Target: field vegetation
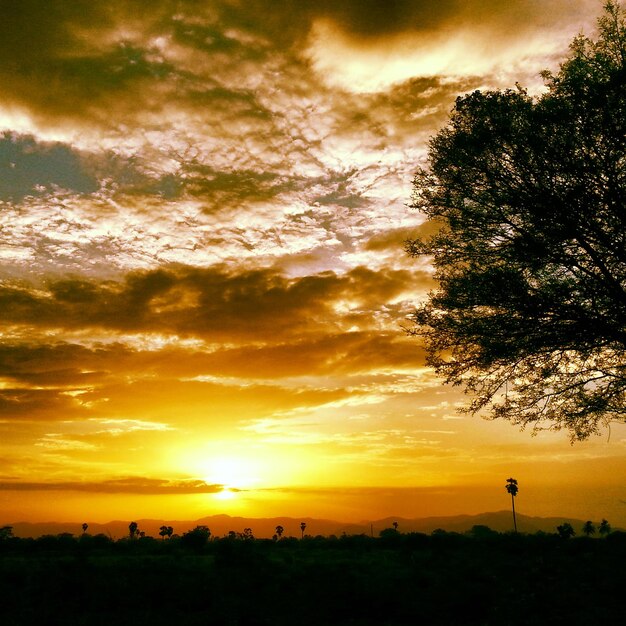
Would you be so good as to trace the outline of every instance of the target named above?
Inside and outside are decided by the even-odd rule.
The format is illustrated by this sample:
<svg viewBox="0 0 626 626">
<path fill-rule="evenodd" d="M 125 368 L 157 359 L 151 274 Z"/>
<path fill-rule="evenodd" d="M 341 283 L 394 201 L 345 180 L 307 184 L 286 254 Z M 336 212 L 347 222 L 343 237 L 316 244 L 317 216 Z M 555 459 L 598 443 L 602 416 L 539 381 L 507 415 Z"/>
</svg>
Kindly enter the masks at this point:
<svg viewBox="0 0 626 626">
<path fill-rule="evenodd" d="M 115 541 L 104 535 L 59 535 L 24 539 L 5 532 L 0 544 L 0 623 L 15 626 L 36 624 L 91 625 L 220 625 L 315 626 L 504 625 L 596 625 L 620 623 L 623 613 L 623 573 L 626 560 L 626 533 L 616 531 L 599 535 L 582 531 L 528 534 L 496 532 L 485 526 L 476 526 L 466 534 L 438 531 L 428 534 L 399 532 L 395 527 L 384 530 L 375 538 L 364 535 L 291 538 L 255 539 L 252 530 L 214 538 L 207 527 L 199 527 L 183 535 L 157 538 L 135 535 Z"/>
</svg>

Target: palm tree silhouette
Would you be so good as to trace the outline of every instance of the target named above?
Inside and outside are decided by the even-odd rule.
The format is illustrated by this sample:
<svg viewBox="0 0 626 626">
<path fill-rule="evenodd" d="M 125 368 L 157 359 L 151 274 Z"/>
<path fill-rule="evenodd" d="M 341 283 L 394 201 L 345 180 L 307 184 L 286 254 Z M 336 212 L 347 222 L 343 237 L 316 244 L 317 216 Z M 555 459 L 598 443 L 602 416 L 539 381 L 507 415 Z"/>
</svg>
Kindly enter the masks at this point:
<svg viewBox="0 0 626 626">
<path fill-rule="evenodd" d="M 88 528 L 88 524 L 87 523 L 83 523 L 82 526 L 83 534 L 85 534 Z"/>
<path fill-rule="evenodd" d="M 517 494 L 519 489 L 517 480 L 513 478 L 507 478 L 507 483 L 505 487 L 507 492 L 511 495 L 512 505 L 512 509 L 514 528 L 514 530 L 517 534 L 517 529 L 515 507 L 515 497 Z"/>
<path fill-rule="evenodd" d="M 301 537 L 303 538 L 306 527 L 307 526 L 305 522 L 301 522 L 300 526 L 301 532 Z"/>
<path fill-rule="evenodd" d="M 596 530 L 595 526 L 592 521 L 589 520 L 584 523 L 583 528 L 583 533 L 588 537 L 594 534 L 595 534 Z"/>
<path fill-rule="evenodd" d="M 281 525 L 277 525 L 275 529 L 276 531 L 277 538 L 279 539 L 281 538 L 284 531 L 284 529 Z"/>
<path fill-rule="evenodd" d="M 611 533 L 611 526 L 607 520 L 603 518 L 599 526 L 598 531 L 600 535 L 607 535 Z"/>
</svg>

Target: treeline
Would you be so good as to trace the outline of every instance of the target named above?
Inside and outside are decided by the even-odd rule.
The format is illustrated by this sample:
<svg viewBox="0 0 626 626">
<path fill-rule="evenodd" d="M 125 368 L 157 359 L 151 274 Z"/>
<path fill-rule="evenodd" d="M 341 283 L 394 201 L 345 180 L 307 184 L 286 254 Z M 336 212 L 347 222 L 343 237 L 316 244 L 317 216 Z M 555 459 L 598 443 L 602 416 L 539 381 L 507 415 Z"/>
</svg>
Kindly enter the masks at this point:
<svg viewBox="0 0 626 626">
<path fill-rule="evenodd" d="M 623 572 L 626 559 L 626 533 L 617 531 L 600 538 L 564 537 L 556 533 L 500 533 L 478 526 L 464 534 L 436 531 L 429 535 L 388 529 L 375 538 L 363 535 L 269 539 L 255 539 L 251 532 L 215 538 L 204 528 L 168 538 L 128 537 L 114 541 L 105 535 L 60 535 L 28 539 L 5 536 L 0 543 L 0 623 L 15 626 L 38 624 L 137 626 L 143 624 L 160 625 L 273 626 L 373 626 L 446 625 L 497 626 L 617 624 L 623 617 Z"/>
<path fill-rule="evenodd" d="M 416 532 L 402 533 L 395 522 L 393 527 L 382 530 L 377 537 L 362 534 L 356 535 L 305 536 L 303 527 L 301 538 L 283 537 L 283 528 L 279 526 L 272 539 L 256 539 L 252 528 L 245 528 L 242 532 L 232 531 L 221 537 L 212 536 L 210 529 L 206 526 L 198 526 L 178 536 L 171 526 L 161 526 L 158 539 L 141 531 L 135 522 L 130 522 L 128 536 L 118 539 L 102 533 L 92 535 L 87 532 L 88 524 L 83 524 L 83 534 L 61 533 L 54 535 L 47 534 L 36 538 L 15 537 L 10 526 L 0 527 L 0 554 L 24 554 L 52 550 L 57 552 L 83 550 L 92 550 L 96 552 L 165 554 L 173 551 L 182 550 L 211 554 L 218 550 L 218 544 L 253 541 L 266 548 L 278 543 L 281 549 L 298 546 L 299 550 L 310 548 L 337 548 L 344 549 L 354 547 L 373 549 L 380 547 L 404 547 L 427 546 L 435 542 L 463 546 L 469 541 L 485 541 L 506 543 L 512 541 L 534 544 L 569 539 L 611 538 L 611 542 L 622 541 L 626 534 L 622 531 L 614 531 L 604 518 L 597 527 L 590 521 L 586 522 L 578 533 L 570 523 L 566 522 L 556 527 L 554 533 L 538 532 L 533 534 L 512 532 L 501 533 L 483 525 L 475 525 L 465 533 L 449 532 L 438 528 L 430 534 Z"/>
</svg>

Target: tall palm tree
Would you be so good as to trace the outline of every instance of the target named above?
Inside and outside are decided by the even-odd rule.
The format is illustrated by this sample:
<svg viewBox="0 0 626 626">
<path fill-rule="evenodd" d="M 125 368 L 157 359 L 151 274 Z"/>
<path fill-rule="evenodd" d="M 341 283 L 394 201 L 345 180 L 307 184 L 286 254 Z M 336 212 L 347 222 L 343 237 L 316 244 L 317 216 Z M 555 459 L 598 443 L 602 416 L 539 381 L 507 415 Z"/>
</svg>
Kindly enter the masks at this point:
<svg viewBox="0 0 626 626">
<path fill-rule="evenodd" d="M 300 526 L 301 532 L 301 537 L 303 538 L 306 527 L 307 526 L 305 522 L 301 522 Z"/>
<path fill-rule="evenodd" d="M 511 495 L 512 505 L 512 509 L 514 528 L 514 530 L 517 534 L 517 529 L 515 507 L 515 497 L 517 494 L 519 489 L 517 480 L 513 478 L 507 478 L 507 483 L 505 487 L 507 492 Z"/>
</svg>

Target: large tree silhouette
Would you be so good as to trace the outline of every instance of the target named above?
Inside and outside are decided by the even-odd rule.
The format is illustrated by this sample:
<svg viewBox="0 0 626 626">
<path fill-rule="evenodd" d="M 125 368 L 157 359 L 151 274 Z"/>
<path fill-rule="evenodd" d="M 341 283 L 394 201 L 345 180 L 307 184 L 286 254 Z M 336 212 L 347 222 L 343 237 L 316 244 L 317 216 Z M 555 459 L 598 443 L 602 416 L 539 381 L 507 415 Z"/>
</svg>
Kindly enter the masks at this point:
<svg viewBox="0 0 626 626">
<path fill-rule="evenodd" d="M 429 363 L 450 383 L 463 386 L 474 398 L 466 410 L 489 412 L 492 417 L 503 417 L 522 427 L 568 429 L 572 439 L 585 439 L 612 420 L 626 421 L 626 29 L 620 5 L 606 2 L 596 41 L 579 35 L 571 45 L 570 54 L 555 75 L 544 71 L 545 93 L 533 98 L 520 87 L 504 91 L 477 91 L 458 99 L 447 125 L 430 141 L 429 166 L 416 173 L 412 206 L 423 212 L 437 230 L 433 236 L 406 241 L 408 254 L 431 256 L 439 286 L 415 312 L 413 333 L 425 337 Z"/>
</svg>

